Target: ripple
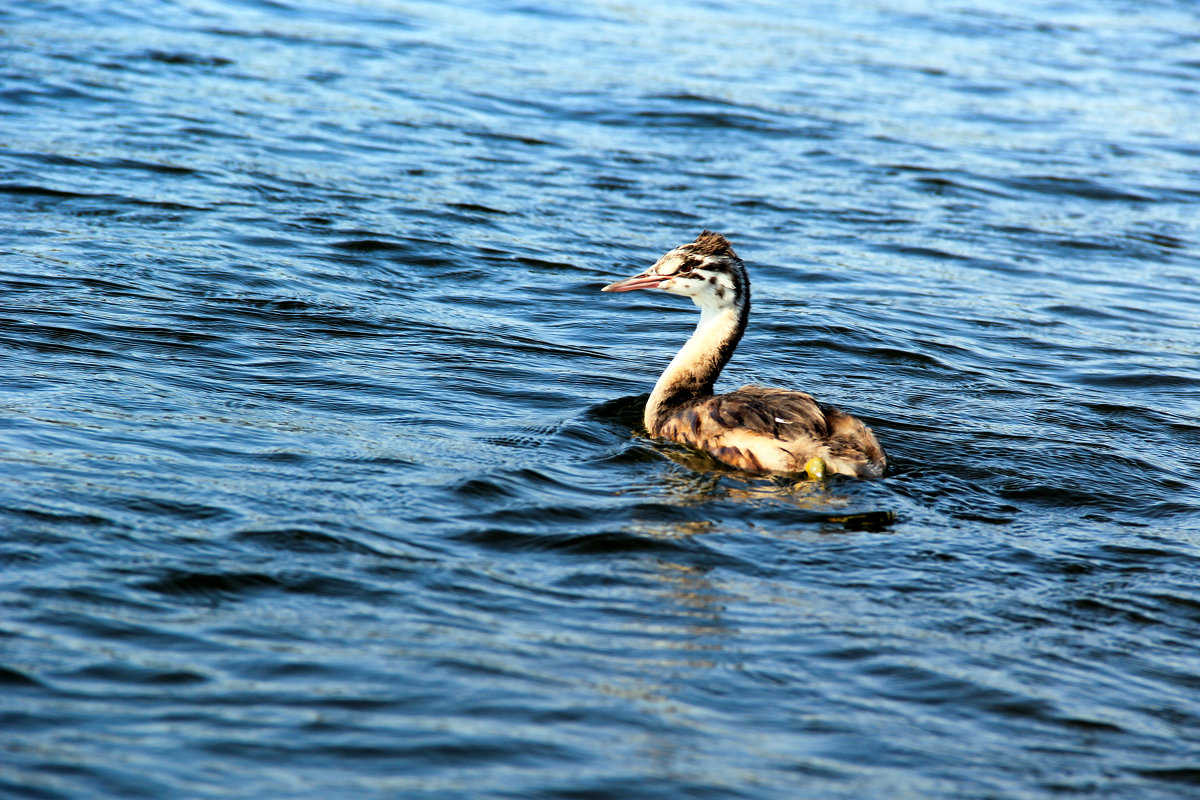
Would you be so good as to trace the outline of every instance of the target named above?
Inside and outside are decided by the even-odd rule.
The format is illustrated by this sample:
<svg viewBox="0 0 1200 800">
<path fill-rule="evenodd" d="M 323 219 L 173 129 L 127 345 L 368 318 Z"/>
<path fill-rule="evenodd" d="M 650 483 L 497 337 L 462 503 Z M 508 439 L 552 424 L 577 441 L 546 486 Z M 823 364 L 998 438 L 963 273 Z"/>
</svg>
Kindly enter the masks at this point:
<svg viewBox="0 0 1200 800">
<path fill-rule="evenodd" d="M 379 551 L 358 542 L 314 530 L 298 529 L 275 529 L 242 531 L 235 535 L 235 539 L 265 548 L 296 553 L 353 553 L 365 555 L 380 555 Z"/>
<path fill-rule="evenodd" d="M 1156 197 L 1113 186 L 1106 185 L 1098 181 L 1054 176 L 1024 176 L 1000 182 L 1004 185 L 1016 190 L 1075 197 L 1093 200 L 1128 202 L 1153 202 Z"/>
<path fill-rule="evenodd" d="M 583 555 L 627 554 L 641 552 L 654 552 L 669 553 L 679 549 L 679 543 L 643 537 L 622 532 L 577 534 L 557 540 L 543 535 L 518 533 L 510 528 L 489 528 L 460 534 L 457 539 L 490 548 L 524 551 L 559 551 Z"/>
</svg>

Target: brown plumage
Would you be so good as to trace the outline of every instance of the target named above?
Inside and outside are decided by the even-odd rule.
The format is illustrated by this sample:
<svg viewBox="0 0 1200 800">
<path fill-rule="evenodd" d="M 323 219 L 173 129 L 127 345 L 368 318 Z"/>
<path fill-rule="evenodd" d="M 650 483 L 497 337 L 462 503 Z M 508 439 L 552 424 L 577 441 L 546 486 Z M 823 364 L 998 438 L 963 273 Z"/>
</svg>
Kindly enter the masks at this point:
<svg viewBox="0 0 1200 800">
<path fill-rule="evenodd" d="M 702 255 L 736 257 L 728 240 L 721 235 L 705 229 L 691 245 L 691 253 L 698 255 Z"/>
<path fill-rule="evenodd" d="M 801 472 L 812 459 L 821 459 L 829 472 L 861 477 L 880 477 L 886 470 L 886 456 L 870 429 L 854 417 L 819 402 L 804 392 L 749 385 L 730 393 L 713 395 L 714 384 L 746 328 L 750 305 L 750 284 L 744 265 L 724 236 L 705 230 L 694 242 L 672 249 L 643 274 L 605 286 L 603 291 L 617 292 L 656 288 L 692 298 L 701 310 L 701 319 L 695 332 L 661 376 L 647 404 L 643 420 L 650 435 L 681 442 L 705 451 L 722 462 L 752 472 Z"/>
</svg>

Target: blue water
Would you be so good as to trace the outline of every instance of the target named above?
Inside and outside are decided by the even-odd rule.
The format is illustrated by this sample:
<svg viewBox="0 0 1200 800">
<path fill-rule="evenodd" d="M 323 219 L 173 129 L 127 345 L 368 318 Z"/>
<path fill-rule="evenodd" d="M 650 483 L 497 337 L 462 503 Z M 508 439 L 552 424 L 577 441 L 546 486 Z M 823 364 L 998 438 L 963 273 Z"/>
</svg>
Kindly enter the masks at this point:
<svg viewBox="0 0 1200 800">
<path fill-rule="evenodd" d="M 0 9 L 0 797 L 25 798 L 1061 798 L 1192 798 L 1200 791 L 1200 16 L 1194 4 L 1135 0 L 967 2 L 488 2 L 141 0 L 117 3 L 26 0 Z M 751 328 L 722 381 L 802 388 L 867 420 L 895 463 L 886 480 L 816 483 L 743 475 L 640 432 L 640 403 L 696 318 L 679 297 L 598 293 L 708 227 L 726 234 L 749 265 L 756 295 Z"/>
</svg>

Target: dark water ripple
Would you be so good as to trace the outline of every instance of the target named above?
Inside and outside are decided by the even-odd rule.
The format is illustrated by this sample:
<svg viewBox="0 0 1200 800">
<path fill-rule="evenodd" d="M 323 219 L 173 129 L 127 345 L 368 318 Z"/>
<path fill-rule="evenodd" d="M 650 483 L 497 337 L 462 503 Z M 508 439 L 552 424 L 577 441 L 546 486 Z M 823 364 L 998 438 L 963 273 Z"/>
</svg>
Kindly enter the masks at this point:
<svg viewBox="0 0 1200 800">
<path fill-rule="evenodd" d="M 1200 785 L 1200 266 L 1197 13 L 1178 3 L 923 5 L 420 3 L 37 3 L 0 8 L 0 619 L 0 795 L 25 798 L 140 797 L 1186 798 Z M 896 463 L 887 480 L 817 485 L 739 475 L 691 452 L 637 436 L 643 397 L 695 316 L 677 303 L 596 292 L 706 226 L 730 234 L 754 272 L 756 315 L 725 385 L 759 381 L 808 388 L 870 421 Z"/>
</svg>

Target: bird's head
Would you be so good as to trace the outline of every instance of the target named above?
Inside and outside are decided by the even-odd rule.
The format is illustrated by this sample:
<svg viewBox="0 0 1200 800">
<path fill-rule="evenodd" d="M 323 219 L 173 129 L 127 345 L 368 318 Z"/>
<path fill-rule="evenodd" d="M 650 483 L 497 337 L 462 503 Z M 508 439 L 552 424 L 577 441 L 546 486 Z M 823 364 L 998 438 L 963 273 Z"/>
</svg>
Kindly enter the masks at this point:
<svg viewBox="0 0 1200 800">
<path fill-rule="evenodd" d="M 705 312 L 713 312 L 745 305 L 749 299 L 749 282 L 742 262 L 726 238 L 705 229 L 693 242 L 679 246 L 666 253 L 649 269 L 639 274 L 603 287 L 603 292 L 624 292 L 642 289 L 660 289 L 670 293 L 689 297 Z"/>
</svg>

